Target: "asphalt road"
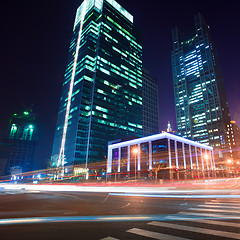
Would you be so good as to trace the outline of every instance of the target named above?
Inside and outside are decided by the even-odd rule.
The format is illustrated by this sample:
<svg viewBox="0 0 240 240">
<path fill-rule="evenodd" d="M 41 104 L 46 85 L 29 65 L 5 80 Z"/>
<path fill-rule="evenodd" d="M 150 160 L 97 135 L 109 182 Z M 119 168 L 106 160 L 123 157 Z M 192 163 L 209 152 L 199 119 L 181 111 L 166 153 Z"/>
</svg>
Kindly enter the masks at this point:
<svg viewBox="0 0 240 240">
<path fill-rule="evenodd" d="M 0 191 L 0 240 L 23 239 L 79 239 L 84 240 L 92 239 L 96 240 L 137 239 L 214 239 L 240 239 L 240 198 L 236 197 L 239 189 L 239 184 L 232 183 L 230 184 L 221 184 L 217 186 L 210 186 L 192 187 L 187 193 L 185 188 L 178 188 L 179 192 L 175 193 L 171 193 L 172 187 L 169 191 L 172 197 L 155 193 L 151 194 L 141 193 L 118 193 L 114 195 L 107 192 L 60 192 L 31 190 L 4 190 Z M 217 196 L 213 195 L 209 198 L 206 194 L 214 194 L 216 189 Z M 195 193 L 196 188 L 203 191 Z M 195 196 L 193 199 L 186 196 Z M 178 198 L 179 194 L 183 197 Z"/>
</svg>

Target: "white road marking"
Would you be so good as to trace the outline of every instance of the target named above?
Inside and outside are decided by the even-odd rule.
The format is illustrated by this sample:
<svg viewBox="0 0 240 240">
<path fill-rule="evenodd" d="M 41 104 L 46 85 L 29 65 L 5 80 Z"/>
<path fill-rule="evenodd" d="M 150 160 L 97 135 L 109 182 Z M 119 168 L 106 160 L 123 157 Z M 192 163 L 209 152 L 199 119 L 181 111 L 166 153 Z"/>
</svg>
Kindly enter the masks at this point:
<svg viewBox="0 0 240 240">
<path fill-rule="evenodd" d="M 171 235 L 170 235 L 154 232 L 141 229 L 137 228 L 133 228 L 128 230 L 127 231 L 127 232 L 135 234 L 146 237 L 155 239 L 164 240 L 189 240 L 186 238 L 179 237 Z"/>
<path fill-rule="evenodd" d="M 211 209 L 197 208 L 190 208 L 187 210 L 200 211 L 214 212 L 229 213 L 239 213 L 240 215 L 240 211 L 238 209 L 237 211 L 231 210 L 217 209 Z"/>
<path fill-rule="evenodd" d="M 232 206 L 234 207 L 229 206 L 219 205 L 198 205 L 198 207 L 213 208 L 219 208 L 224 209 L 222 208 L 229 209 L 239 209 L 239 207 L 235 206 L 236 207 Z"/>
<path fill-rule="evenodd" d="M 191 221 L 203 223 L 208 224 L 223 226 L 227 226 L 232 227 L 240 228 L 240 223 L 226 222 L 221 221 L 209 220 L 201 219 L 197 220 L 193 219 Z M 188 219 L 185 220 L 188 221 Z"/>
<path fill-rule="evenodd" d="M 219 214 L 209 213 L 205 213 L 189 212 L 179 212 L 179 214 L 190 215 L 201 216 L 210 217 L 223 218 L 227 219 L 225 218 L 234 219 L 240 219 L 240 216 L 238 215 L 227 215 Z"/>
<path fill-rule="evenodd" d="M 127 207 L 131 204 L 129 203 L 127 203 L 127 204 L 119 208 L 120 209 Z"/>
<path fill-rule="evenodd" d="M 216 199 L 210 201 L 212 202 L 216 202 L 224 204 L 227 203 L 240 203 L 240 201 L 238 199 L 234 200 L 233 199 L 228 201 L 222 202 L 224 201 L 214 200 Z"/>
<path fill-rule="evenodd" d="M 158 222 L 154 221 L 147 224 L 149 224 L 150 225 L 162 227 L 175 229 L 180 230 L 187 231 L 204 234 L 216 236 L 225 237 L 229 239 L 229 238 L 236 239 L 240 239 L 240 234 L 236 233 L 228 232 L 225 231 L 211 230 L 212 229 L 194 227 L 181 225 L 168 223 L 162 222 Z"/>
<path fill-rule="evenodd" d="M 229 203 L 215 202 L 207 202 L 204 204 L 209 205 L 220 205 L 224 207 L 225 206 L 239 206 L 240 208 L 240 204 L 234 203 Z"/>
</svg>

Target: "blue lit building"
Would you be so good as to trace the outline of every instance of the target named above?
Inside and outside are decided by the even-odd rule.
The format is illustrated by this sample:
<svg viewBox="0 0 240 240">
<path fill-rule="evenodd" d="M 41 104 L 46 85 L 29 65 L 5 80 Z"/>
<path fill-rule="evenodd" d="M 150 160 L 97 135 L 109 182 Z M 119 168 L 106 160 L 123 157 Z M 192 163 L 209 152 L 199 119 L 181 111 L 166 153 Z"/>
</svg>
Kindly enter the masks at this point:
<svg viewBox="0 0 240 240">
<path fill-rule="evenodd" d="M 230 115 L 218 58 L 215 46 L 210 35 L 210 29 L 200 14 L 195 16 L 195 25 L 191 28 L 185 31 L 180 31 L 177 27 L 173 29 L 173 40 L 172 63 L 173 80 L 175 97 L 175 102 L 177 125 L 178 134 L 182 136 L 211 146 L 220 151 L 217 157 L 221 157 L 228 152 L 227 137 L 227 126 L 230 122 Z"/>
<path fill-rule="evenodd" d="M 59 156 L 58 165 L 70 165 L 88 167 L 88 163 L 92 163 L 100 161 L 106 160 L 107 156 L 107 143 L 111 140 L 133 136 L 142 137 L 142 52 L 141 39 L 138 30 L 134 27 L 133 20 L 133 16 L 128 12 L 114 0 L 84 0 L 77 10 L 69 52 L 68 63 L 66 69 L 62 92 L 52 153 L 52 156 Z"/>
</svg>

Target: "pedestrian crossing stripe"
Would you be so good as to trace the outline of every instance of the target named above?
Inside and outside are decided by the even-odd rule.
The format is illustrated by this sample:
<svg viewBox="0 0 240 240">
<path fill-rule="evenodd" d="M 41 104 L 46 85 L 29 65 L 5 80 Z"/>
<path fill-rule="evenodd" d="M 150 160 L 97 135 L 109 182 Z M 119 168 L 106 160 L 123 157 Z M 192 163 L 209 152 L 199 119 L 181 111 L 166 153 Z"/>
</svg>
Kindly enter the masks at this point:
<svg viewBox="0 0 240 240">
<path fill-rule="evenodd" d="M 240 228 L 240 223 L 227 222 L 212 220 L 200 219 L 196 220 L 198 219 L 194 220 L 196 219 L 191 219 L 191 221 L 197 222 L 201 223 L 214 225 L 223 226 L 231 227 Z M 186 221 L 189 221 L 187 218 Z"/>
<path fill-rule="evenodd" d="M 188 215 L 192 215 L 206 217 L 215 218 L 230 219 L 240 219 L 240 215 L 226 215 L 222 214 L 208 213 L 204 213 L 190 212 L 186 212 L 182 211 L 177 214 Z M 174 219 L 174 216 L 170 216 L 168 217 L 166 218 L 168 219 Z"/>
<path fill-rule="evenodd" d="M 107 237 L 100 239 L 101 240 L 119 240 L 119 239 L 112 237 Z"/>
<path fill-rule="evenodd" d="M 239 207 L 237 206 L 232 206 L 234 207 L 230 206 L 218 205 L 198 205 L 198 207 L 213 208 L 219 208 L 224 209 L 222 208 L 229 209 L 238 209 L 239 211 Z"/>
<path fill-rule="evenodd" d="M 229 206 L 239 206 L 240 208 L 240 204 L 236 203 L 227 203 L 213 202 L 206 202 L 205 205 L 209 205 L 209 206 L 213 205 L 218 206 L 216 205 L 224 207 Z"/>
<path fill-rule="evenodd" d="M 127 230 L 127 232 L 138 235 L 150 238 L 162 240 L 188 240 L 187 238 L 177 237 L 178 236 L 169 235 L 161 233 L 145 230 L 137 228 L 134 228 Z"/>
<path fill-rule="evenodd" d="M 234 210 L 236 211 L 232 210 L 217 209 L 212 209 L 198 208 L 190 208 L 187 210 L 201 211 L 214 212 L 229 213 L 238 213 L 240 214 L 239 210 Z"/>
<path fill-rule="evenodd" d="M 234 199 L 236 200 L 232 199 L 226 202 L 224 201 L 212 199 L 211 202 L 215 202 L 224 203 L 222 204 L 227 203 L 240 203 L 239 199 Z M 230 194 L 229 196 L 231 196 Z"/>
<path fill-rule="evenodd" d="M 182 225 L 169 223 L 163 222 L 151 221 L 153 222 L 149 222 L 148 225 L 152 225 L 153 226 L 169 228 L 174 229 L 187 231 L 204 234 L 216 236 L 223 237 L 225 237 L 229 239 L 240 239 L 240 234 L 236 233 L 223 231 L 207 229 L 205 228 L 201 228 L 189 226 Z"/>
</svg>

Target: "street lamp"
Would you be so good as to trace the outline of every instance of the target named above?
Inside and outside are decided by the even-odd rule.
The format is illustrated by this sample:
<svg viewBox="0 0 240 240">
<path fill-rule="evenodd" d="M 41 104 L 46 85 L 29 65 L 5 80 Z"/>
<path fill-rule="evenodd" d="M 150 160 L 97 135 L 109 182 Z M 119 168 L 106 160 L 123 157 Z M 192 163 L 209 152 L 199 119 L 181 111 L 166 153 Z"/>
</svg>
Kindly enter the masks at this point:
<svg viewBox="0 0 240 240">
<path fill-rule="evenodd" d="M 209 155 L 206 153 L 205 152 L 204 157 L 207 161 L 209 159 Z"/>
<path fill-rule="evenodd" d="M 227 162 L 229 165 L 229 169 L 230 171 L 230 167 L 232 163 L 232 160 L 230 159 L 228 159 Z"/>
<path fill-rule="evenodd" d="M 229 158 L 227 161 L 228 164 L 231 164 L 232 162 L 231 158 L 230 160 Z"/>
<path fill-rule="evenodd" d="M 135 154 L 135 182 L 136 180 L 136 157 L 138 153 L 138 148 L 137 147 L 133 149 L 133 153 Z"/>
</svg>

